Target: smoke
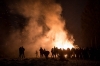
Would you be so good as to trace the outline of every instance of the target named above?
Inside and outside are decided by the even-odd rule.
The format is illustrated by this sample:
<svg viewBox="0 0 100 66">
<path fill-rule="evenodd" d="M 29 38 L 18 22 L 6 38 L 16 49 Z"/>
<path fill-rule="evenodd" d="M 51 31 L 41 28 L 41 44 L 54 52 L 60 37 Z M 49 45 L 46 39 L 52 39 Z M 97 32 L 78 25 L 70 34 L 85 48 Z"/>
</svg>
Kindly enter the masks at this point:
<svg viewBox="0 0 100 66">
<path fill-rule="evenodd" d="M 13 51 L 14 52 L 16 56 L 16 51 L 18 56 L 18 52 L 17 52 L 19 47 L 22 46 L 25 48 L 25 52 L 27 57 L 33 57 L 35 56 L 35 52 L 37 49 L 38 51 L 40 47 L 45 48 L 45 49 L 50 51 L 51 48 L 55 46 L 57 46 L 58 41 L 59 43 L 66 42 L 66 40 L 71 43 L 73 44 L 74 40 L 72 36 L 68 34 L 68 32 L 65 28 L 65 21 L 62 17 L 61 14 L 62 10 L 61 5 L 57 3 L 53 0 L 22 0 L 18 1 L 12 1 L 14 2 L 10 4 L 9 7 L 11 11 L 10 12 L 15 14 L 16 13 L 22 15 L 27 18 L 29 19 L 26 26 L 24 26 L 24 28 L 20 33 L 20 30 L 13 30 L 6 43 L 10 46 L 9 47 L 8 49 L 10 49 L 12 54 Z M 15 50 L 12 50 L 13 48 Z M 60 41 L 61 40 L 63 41 Z M 12 49 L 11 48 L 12 46 Z"/>
</svg>

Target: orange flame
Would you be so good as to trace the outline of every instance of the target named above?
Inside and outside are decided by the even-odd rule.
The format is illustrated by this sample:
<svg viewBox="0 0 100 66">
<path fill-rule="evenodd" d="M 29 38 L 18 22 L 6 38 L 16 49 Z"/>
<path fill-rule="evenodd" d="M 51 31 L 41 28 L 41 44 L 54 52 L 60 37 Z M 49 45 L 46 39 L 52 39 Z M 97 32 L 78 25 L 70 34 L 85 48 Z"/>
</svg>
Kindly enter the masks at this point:
<svg viewBox="0 0 100 66">
<path fill-rule="evenodd" d="M 74 40 L 72 35 L 69 40 L 68 35 L 66 31 L 64 30 L 56 31 L 58 30 L 55 31 L 51 30 L 48 34 L 49 37 L 50 35 L 53 39 L 52 43 L 54 48 L 54 46 L 57 47 L 58 47 L 58 49 L 62 48 L 60 49 L 64 49 L 71 48 L 69 49 L 74 48 L 75 48 L 74 44 L 73 46 Z"/>
<path fill-rule="evenodd" d="M 68 38 L 65 31 L 61 31 L 63 32 L 58 32 L 60 33 L 56 34 L 54 44 L 56 47 L 64 49 L 71 48 L 69 49 L 74 48 L 73 42 L 74 44 L 73 38 L 72 40 L 68 40 Z"/>
</svg>

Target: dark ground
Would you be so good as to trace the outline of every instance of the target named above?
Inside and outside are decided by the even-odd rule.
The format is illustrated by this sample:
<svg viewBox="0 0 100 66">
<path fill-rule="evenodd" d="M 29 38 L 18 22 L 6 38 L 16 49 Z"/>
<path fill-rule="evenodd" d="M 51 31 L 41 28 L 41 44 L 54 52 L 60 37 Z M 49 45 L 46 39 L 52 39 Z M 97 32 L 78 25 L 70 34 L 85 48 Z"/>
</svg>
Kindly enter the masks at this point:
<svg viewBox="0 0 100 66">
<path fill-rule="evenodd" d="M 44 59 L 36 58 L 38 59 L 34 58 L 30 58 L 28 59 L 21 60 L 17 59 L 0 59 L 0 66 L 100 66 L 100 61 L 88 60 L 75 60 L 77 59 L 73 60 L 69 59 L 68 61 L 61 61 L 54 59 L 47 59 L 49 60 Z"/>
</svg>

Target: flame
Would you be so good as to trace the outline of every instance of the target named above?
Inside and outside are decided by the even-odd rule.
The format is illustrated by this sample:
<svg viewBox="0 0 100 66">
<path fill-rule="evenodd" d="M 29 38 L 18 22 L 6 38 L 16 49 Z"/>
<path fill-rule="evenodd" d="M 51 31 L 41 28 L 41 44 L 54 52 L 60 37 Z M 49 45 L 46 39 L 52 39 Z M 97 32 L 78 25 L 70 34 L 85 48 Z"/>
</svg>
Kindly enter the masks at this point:
<svg viewBox="0 0 100 66">
<path fill-rule="evenodd" d="M 67 32 L 62 31 L 64 32 L 60 32 L 57 34 L 56 35 L 54 43 L 55 46 L 59 48 L 64 49 L 71 48 L 69 49 L 74 48 L 73 41 L 74 40 L 68 40 L 67 35 L 65 33 Z"/>
<path fill-rule="evenodd" d="M 72 44 L 68 41 L 67 41 L 63 43 L 60 43 L 63 41 L 59 41 L 55 43 L 55 46 L 59 48 L 58 49 L 62 48 L 60 49 L 65 49 L 70 48 L 70 49 L 74 48 L 74 45 Z"/>
<path fill-rule="evenodd" d="M 69 36 L 67 32 L 67 31 L 60 29 L 62 30 L 59 30 L 55 29 L 57 30 L 52 30 L 48 33 L 48 37 L 51 37 L 52 39 L 53 48 L 54 46 L 58 48 L 58 49 L 62 48 L 60 49 L 64 49 L 71 48 L 69 49 L 74 48 L 76 47 L 73 45 L 74 41 L 73 36 L 70 36 L 70 38 L 67 37 Z"/>
</svg>

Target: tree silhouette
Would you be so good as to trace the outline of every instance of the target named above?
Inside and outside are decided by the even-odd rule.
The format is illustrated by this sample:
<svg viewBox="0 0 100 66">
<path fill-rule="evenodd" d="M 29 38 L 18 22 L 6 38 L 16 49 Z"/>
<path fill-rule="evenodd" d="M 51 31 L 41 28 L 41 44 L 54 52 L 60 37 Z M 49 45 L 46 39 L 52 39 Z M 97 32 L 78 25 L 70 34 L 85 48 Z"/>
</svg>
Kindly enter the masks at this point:
<svg viewBox="0 0 100 66">
<path fill-rule="evenodd" d="M 82 14 L 81 18 L 82 20 L 82 24 L 81 22 L 82 26 L 82 31 L 83 41 L 86 45 L 87 46 L 95 47 L 99 47 L 100 45 L 99 46 L 100 42 L 100 38 L 99 33 L 100 35 L 100 28 L 99 30 L 100 24 L 100 4 L 99 0 L 89 0 L 85 8 L 83 13 Z"/>
</svg>

